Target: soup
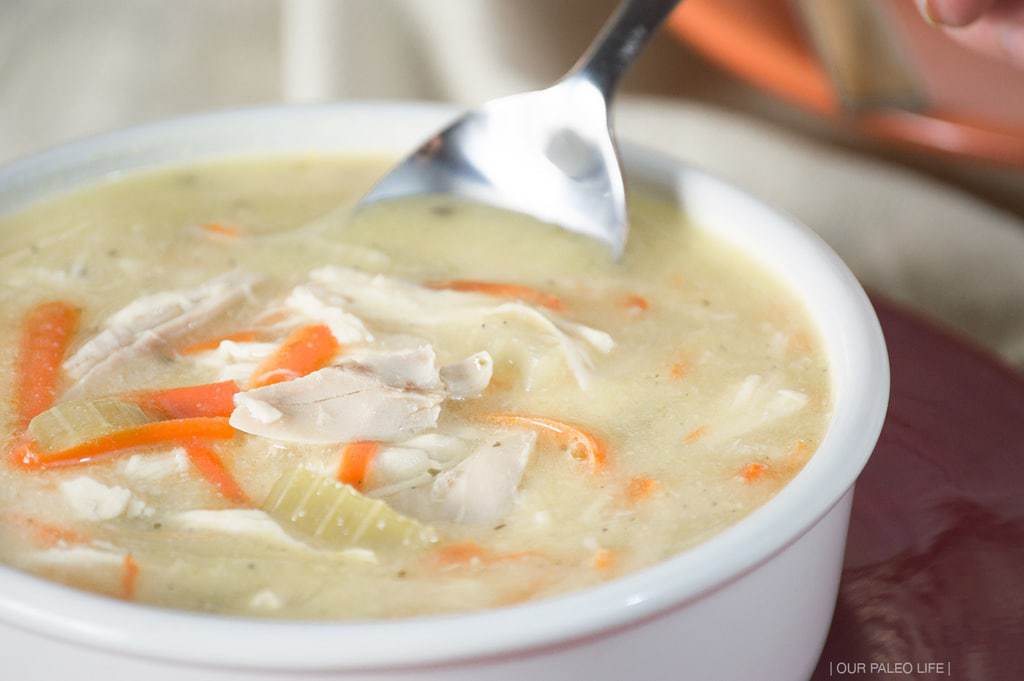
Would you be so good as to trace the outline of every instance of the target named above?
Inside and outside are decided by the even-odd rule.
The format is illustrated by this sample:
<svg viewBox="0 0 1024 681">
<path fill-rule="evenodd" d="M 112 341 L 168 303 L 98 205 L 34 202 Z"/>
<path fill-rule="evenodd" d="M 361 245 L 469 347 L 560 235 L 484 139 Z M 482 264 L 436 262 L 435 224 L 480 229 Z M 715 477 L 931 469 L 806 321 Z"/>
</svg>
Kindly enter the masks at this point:
<svg viewBox="0 0 1024 681">
<path fill-rule="evenodd" d="M 672 203 L 640 192 L 631 197 L 632 231 L 624 258 L 612 263 L 600 245 L 528 219 L 435 197 L 379 206 L 353 217 L 348 209 L 387 165 L 378 159 L 288 158 L 213 163 L 131 175 L 51 200 L 0 220 L 1 364 L 8 377 L 0 411 L 8 441 L 0 474 L 0 561 L 72 586 L 142 603 L 214 613 L 291 618 L 390 618 L 508 606 L 592 586 L 663 560 L 716 534 L 767 501 L 801 469 L 823 437 L 830 411 L 830 377 L 821 343 L 799 300 L 755 261 L 686 222 Z"/>
</svg>

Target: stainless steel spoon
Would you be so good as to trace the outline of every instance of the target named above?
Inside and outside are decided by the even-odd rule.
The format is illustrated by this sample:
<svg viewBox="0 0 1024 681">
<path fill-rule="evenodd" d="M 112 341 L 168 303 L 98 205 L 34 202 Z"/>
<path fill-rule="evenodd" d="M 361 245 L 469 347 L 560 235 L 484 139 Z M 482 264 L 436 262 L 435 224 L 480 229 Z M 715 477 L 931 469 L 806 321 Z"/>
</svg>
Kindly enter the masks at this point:
<svg viewBox="0 0 1024 681">
<path fill-rule="evenodd" d="M 377 202 L 415 195 L 445 194 L 520 212 L 607 243 L 616 259 L 624 250 L 628 232 L 624 185 L 608 108 L 622 75 L 679 0 L 624 0 L 584 55 L 563 79 L 546 89 L 495 99 L 464 115 L 432 137 L 385 176 L 361 200 L 356 210 Z"/>
</svg>

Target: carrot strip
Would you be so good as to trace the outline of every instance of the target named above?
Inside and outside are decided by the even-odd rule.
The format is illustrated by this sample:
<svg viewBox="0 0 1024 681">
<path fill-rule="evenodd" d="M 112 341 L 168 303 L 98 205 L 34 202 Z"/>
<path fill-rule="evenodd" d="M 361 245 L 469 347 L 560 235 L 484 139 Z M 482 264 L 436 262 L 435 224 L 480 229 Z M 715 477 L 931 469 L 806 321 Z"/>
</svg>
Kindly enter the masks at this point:
<svg viewBox="0 0 1024 681">
<path fill-rule="evenodd" d="M 602 548 L 595 551 L 592 560 L 592 565 L 596 570 L 607 571 L 614 567 L 615 563 L 615 554 L 610 550 L 606 548 Z"/>
<path fill-rule="evenodd" d="M 516 299 L 555 311 L 562 311 L 565 307 L 563 303 L 558 297 L 524 285 L 470 280 L 447 280 L 449 281 L 430 282 L 425 285 L 433 289 L 481 293 L 492 296 Z"/>
<path fill-rule="evenodd" d="M 15 449 L 16 463 L 25 468 L 39 468 L 86 463 L 101 456 L 132 448 L 197 438 L 216 439 L 231 439 L 235 432 L 224 417 L 198 417 L 154 422 L 97 438 L 67 449 L 49 452 L 36 451 L 28 444 Z"/>
<path fill-rule="evenodd" d="M 380 449 L 379 441 L 360 441 L 346 444 L 342 450 L 341 461 L 337 477 L 340 482 L 347 484 L 361 491 L 370 465 Z"/>
<path fill-rule="evenodd" d="M 476 561 L 483 563 L 488 562 L 491 553 L 478 544 L 471 542 L 465 542 L 463 543 L 453 544 L 439 548 L 435 554 L 435 561 L 443 565 L 466 564 Z"/>
<path fill-rule="evenodd" d="M 19 424 L 25 427 L 32 418 L 46 410 L 53 404 L 60 375 L 60 367 L 80 321 L 80 309 L 60 301 L 40 304 L 28 312 L 23 322 L 15 371 L 14 401 Z"/>
<path fill-rule="evenodd" d="M 811 353 L 813 348 L 813 341 L 811 335 L 805 331 L 798 331 L 788 338 L 787 350 L 792 353 L 800 355 L 806 355 Z"/>
<path fill-rule="evenodd" d="M 765 475 L 768 469 L 765 464 L 758 462 L 754 462 L 749 464 L 748 464 L 741 470 L 740 475 L 746 482 L 751 483 L 757 481 Z"/>
<path fill-rule="evenodd" d="M 650 497 L 660 486 L 658 482 L 650 477 L 640 476 L 631 479 L 628 483 L 626 489 L 626 498 L 631 504 L 636 504 Z"/>
<path fill-rule="evenodd" d="M 231 502 L 242 505 L 250 505 L 250 499 L 230 472 L 216 452 L 209 444 L 195 439 L 184 443 L 184 448 L 190 461 L 204 479 L 217 489 L 219 493 Z"/>
<path fill-rule="evenodd" d="M 179 355 L 190 355 L 217 349 L 223 341 L 250 342 L 257 340 L 258 336 L 257 332 L 253 331 L 241 331 L 229 334 L 215 338 L 195 343 L 184 347 L 177 351 Z"/>
<path fill-rule="evenodd" d="M 159 413 L 164 419 L 179 419 L 201 417 L 215 417 L 230 416 L 234 408 L 233 397 L 240 390 L 233 380 L 216 383 L 140 392 L 132 397 L 140 407 Z"/>
<path fill-rule="evenodd" d="M 231 238 L 237 238 L 242 235 L 242 231 L 238 226 L 219 223 L 207 223 L 200 225 L 200 228 L 209 234 L 219 236 Z"/>
<path fill-rule="evenodd" d="M 85 544 L 90 542 L 88 537 L 72 529 L 52 524 L 29 516 L 13 513 L 6 516 L 11 523 L 19 526 L 29 532 L 34 543 L 41 548 L 50 548 L 61 543 L 74 544 Z"/>
<path fill-rule="evenodd" d="M 447 566 L 480 564 L 485 565 L 536 557 L 540 554 L 534 551 L 526 551 L 507 553 L 497 553 L 489 550 L 471 541 L 442 546 L 434 552 L 433 558 L 436 563 Z"/>
<path fill-rule="evenodd" d="M 130 553 L 125 555 L 122 565 L 121 586 L 121 598 L 125 600 L 134 600 L 136 592 L 137 581 L 139 572 L 139 566 Z"/>
<path fill-rule="evenodd" d="M 787 458 L 790 463 L 799 466 L 806 462 L 808 456 L 811 452 L 811 448 L 807 442 L 801 439 L 802 440 L 797 440 L 793 447 L 788 454 Z"/>
<path fill-rule="evenodd" d="M 552 435 L 562 445 L 569 448 L 570 455 L 575 459 L 589 462 L 592 472 L 601 472 L 607 465 L 607 447 L 602 440 L 580 427 L 550 418 L 506 413 L 490 415 L 488 420 L 507 426 L 527 427 L 535 430 L 540 434 Z"/>
<path fill-rule="evenodd" d="M 795 442 L 793 446 L 786 454 L 776 465 L 776 469 L 780 475 L 791 475 L 800 470 L 807 461 L 812 453 L 810 445 L 805 441 L 801 439 Z"/>
<path fill-rule="evenodd" d="M 646 298 L 637 294 L 628 294 L 623 300 L 623 306 L 628 310 L 632 312 L 638 313 L 646 311 L 650 308 L 650 303 Z"/>
<path fill-rule="evenodd" d="M 692 444 L 696 442 L 706 435 L 709 429 L 708 425 L 702 425 L 689 432 L 683 439 L 683 444 Z"/>
<path fill-rule="evenodd" d="M 316 324 L 298 328 L 289 335 L 275 353 L 266 359 L 257 369 L 252 380 L 252 387 L 260 387 L 301 377 L 324 367 L 342 348 L 326 325 Z"/>
<path fill-rule="evenodd" d="M 670 375 L 673 380 L 682 380 L 689 374 L 690 366 L 688 362 L 684 360 L 680 360 L 671 365 L 670 370 Z"/>
</svg>

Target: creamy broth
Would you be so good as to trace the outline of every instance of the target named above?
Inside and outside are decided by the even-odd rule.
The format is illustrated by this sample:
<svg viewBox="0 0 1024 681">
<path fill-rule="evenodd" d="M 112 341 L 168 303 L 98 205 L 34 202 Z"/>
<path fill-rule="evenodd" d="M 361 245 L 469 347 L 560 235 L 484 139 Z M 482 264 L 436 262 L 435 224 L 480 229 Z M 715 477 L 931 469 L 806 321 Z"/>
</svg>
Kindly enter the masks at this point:
<svg viewBox="0 0 1024 681">
<path fill-rule="evenodd" d="M 347 209 L 387 165 L 367 159 L 287 158 L 216 163 L 128 176 L 32 207 L 0 221 L 0 362 L 7 374 L 0 412 L 9 441 L 0 473 L 0 561 L 73 586 L 149 604 L 229 614 L 301 618 L 385 618 L 501 607 L 595 585 L 665 559 L 714 535 L 766 502 L 799 471 L 821 440 L 830 414 L 830 377 L 818 334 L 794 294 L 745 254 L 690 225 L 671 203 L 643 193 L 631 196 L 632 229 L 625 257 L 613 264 L 599 245 L 523 218 L 434 198 L 377 207 L 350 220 Z M 51 464 L 25 452 L 72 450 L 26 442 L 17 394 L 26 323 L 38 305 L 60 300 L 82 312 L 58 377 L 57 404 L 114 395 L 148 425 L 159 418 L 139 395 L 166 388 L 236 381 L 231 437 L 171 439 Z M 331 538 L 270 504 L 277 481 L 297 471 L 322 480 L 330 500 L 342 491 L 338 476 L 412 519 L 402 537 Z M 312 326 L 328 330 L 328 356 L 262 388 L 251 388 L 291 337 Z M 196 318 L 155 326 L 143 318 L 162 303 Z M 316 390 L 347 394 L 332 413 Z M 347 434 L 381 442 L 352 448 Z M 130 353 L 118 346 L 143 339 Z"/>
</svg>

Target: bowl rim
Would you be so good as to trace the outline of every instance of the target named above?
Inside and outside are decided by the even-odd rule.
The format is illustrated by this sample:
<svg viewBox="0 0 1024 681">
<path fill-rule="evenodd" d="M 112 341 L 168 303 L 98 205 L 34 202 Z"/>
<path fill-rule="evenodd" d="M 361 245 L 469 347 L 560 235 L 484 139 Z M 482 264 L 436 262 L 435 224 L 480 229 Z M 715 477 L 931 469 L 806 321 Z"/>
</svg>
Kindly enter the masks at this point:
<svg viewBox="0 0 1024 681">
<path fill-rule="evenodd" d="M 279 621 L 201 614 L 127 603 L 75 589 L 0 565 L 0 621 L 43 635 L 120 654 L 192 664 L 271 670 L 345 670 L 406 668 L 468 661 L 544 649 L 607 635 L 676 610 L 717 591 L 777 555 L 815 525 L 852 486 L 877 442 L 888 401 L 889 365 L 880 325 L 865 292 L 840 258 L 808 228 L 737 189 L 660 152 L 621 143 L 626 174 L 675 188 L 684 203 L 708 194 L 730 201 L 759 216 L 753 238 L 775 242 L 809 262 L 817 277 L 803 282 L 822 288 L 814 294 L 829 297 L 830 320 L 809 314 L 822 332 L 827 320 L 829 364 L 840 362 L 848 379 L 842 391 L 833 388 L 833 416 L 821 445 L 804 469 L 763 506 L 713 537 L 665 561 L 592 588 L 518 606 L 464 614 L 426 616 L 390 621 Z M 17 208 L 52 191 L 53 185 L 84 186 L 118 172 L 118 161 L 147 143 L 159 147 L 240 127 L 263 132 L 277 140 L 256 153 L 249 149 L 205 155 L 190 148 L 162 154 L 169 159 L 154 167 L 173 166 L 186 159 L 272 156 L 281 149 L 305 150 L 289 141 L 287 133 L 343 125 L 347 117 L 376 127 L 378 141 L 390 126 L 414 130 L 419 138 L 456 113 L 451 106 L 416 102 L 357 101 L 315 105 L 258 107 L 177 118 L 103 134 L 14 161 L 0 169 L 0 212 L 6 200 Z M 412 146 L 404 140 L 399 147 L 381 142 L 375 147 L 381 155 Z"/>
</svg>

